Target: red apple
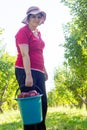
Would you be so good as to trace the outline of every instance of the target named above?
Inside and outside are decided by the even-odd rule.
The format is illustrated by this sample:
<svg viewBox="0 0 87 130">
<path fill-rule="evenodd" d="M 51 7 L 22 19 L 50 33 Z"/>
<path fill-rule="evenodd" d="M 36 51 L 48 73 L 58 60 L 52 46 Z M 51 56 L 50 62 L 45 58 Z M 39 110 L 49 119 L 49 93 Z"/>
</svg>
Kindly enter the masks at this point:
<svg viewBox="0 0 87 130">
<path fill-rule="evenodd" d="M 30 91 L 28 92 L 29 96 L 33 96 L 37 95 L 37 91 L 35 90 Z"/>
<path fill-rule="evenodd" d="M 25 98 L 31 96 L 35 96 L 40 94 L 35 90 L 32 90 L 28 92 L 23 92 L 17 96 L 19 97 L 17 98 Z"/>
</svg>

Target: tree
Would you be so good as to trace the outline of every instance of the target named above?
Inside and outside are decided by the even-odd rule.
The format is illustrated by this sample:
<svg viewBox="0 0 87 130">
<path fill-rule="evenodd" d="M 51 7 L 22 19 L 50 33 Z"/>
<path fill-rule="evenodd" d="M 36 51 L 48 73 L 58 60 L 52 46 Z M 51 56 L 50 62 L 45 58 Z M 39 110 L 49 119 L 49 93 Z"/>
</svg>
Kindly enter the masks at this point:
<svg viewBox="0 0 87 130">
<path fill-rule="evenodd" d="M 64 63 L 65 69 L 60 70 L 59 67 L 56 71 L 54 78 L 55 86 L 55 90 L 57 94 L 57 99 L 60 101 L 60 99 L 63 101 L 65 105 L 65 103 L 71 104 L 77 107 L 79 107 L 81 108 L 83 103 L 85 103 L 87 109 L 87 1 L 85 0 L 62 0 L 63 3 L 70 8 L 70 12 L 72 16 L 72 22 L 68 23 L 65 25 L 64 30 L 65 38 L 65 42 L 63 47 L 65 48 L 65 54 L 64 52 L 65 59 L 66 59 Z M 59 96 L 60 98 L 59 100 Z"/>
<path fill-rule="evenodd" d="M 56 71 L 54 76 L 55 90 L 57 93 L 57 98 L 60 105 L 64 105 L 67 106 L 65 105 L 73 106 L 77 106 L 77 103 L 76 98 L 75 98 L 73 93 L 69 87 L 70 87 L 72 80 L 72 75 L 69 70 L 65 69 L 67 68 L 61 68 L 63 69 L 58 68 Z"/>
<path fill-rule="evenodd" d="M 14 69 L 14 63 L 15 57 L 10 56 L 6 53 L 7 54 L 3 54 L 0 59 L 0 108 L 2 112 L 2 109 L 7 109 L 12 108 L 13 105 L 14 107 L 13 103 L 13 99 L 16 97 L 14 97 L 16 90 L 18 86 L 15 78 Z"/>
<path fill-rule="evenodd" d="M 1 46 L 0 51 L 0 112 L 4 112 L 2 111 L 16 106 L 15 103 L 14 101 L 13 103 L 13 100 L 15 93 L 16 90 L 18 85 L 17 84 L 14 73 L 14 63 L 15 57 L 11 56 L 7 53 L 5 51 L 5 47 L 2 42 L 2 41 L 1 39 L 0 46 Z M 0 32 L 1 32 L 0 34 L 2 34 L 2 29 Z"/>
<path fill-rule="evenodd" d="M 74 94 L 76 98 L 77 96 L 77 101 L 79 102 L 80 108 L 84 102 L 85 103 L 87 107 L 87 1 L 85 0 L 67 0 L 63 0 L 61 1 L 65 3 L 66 7 L 67 6 L 70 8 L 72 17 L 72 22 L 67 24 L 65 27 L 65 39 L 66 41 L 64 45 L 65 50 L 65 54 L 66 62 L 67 65 L 74 77 L 71 79 L 74 79 L 73 85 L 71 85 L 70 86 L 71 91 L 73 91 L 73 95 Z M 72 82 L 70 83 L 72 84 Z"/>
</svg>

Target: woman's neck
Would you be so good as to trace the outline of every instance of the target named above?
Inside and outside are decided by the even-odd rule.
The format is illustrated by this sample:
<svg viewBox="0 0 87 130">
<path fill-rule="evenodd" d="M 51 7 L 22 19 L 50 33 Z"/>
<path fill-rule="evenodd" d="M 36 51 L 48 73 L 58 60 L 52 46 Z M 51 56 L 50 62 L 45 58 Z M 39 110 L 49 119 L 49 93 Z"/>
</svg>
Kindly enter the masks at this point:
<svg viewBox="0 0 87 130">
<path fill-rule="evenodd" d="M 31 26 L 28 25 L 29 29 L 32 31 L 33 35 L 39 39 L 38 31 L 36 27 L 35 28 Z"/>
<path fill-rule="evenodd" d="M 38 29 L 34 26 L 27 25 L 29 26 L 27 27 L 29 27 L 31 31 L 36 31 Z"/>
</svg>

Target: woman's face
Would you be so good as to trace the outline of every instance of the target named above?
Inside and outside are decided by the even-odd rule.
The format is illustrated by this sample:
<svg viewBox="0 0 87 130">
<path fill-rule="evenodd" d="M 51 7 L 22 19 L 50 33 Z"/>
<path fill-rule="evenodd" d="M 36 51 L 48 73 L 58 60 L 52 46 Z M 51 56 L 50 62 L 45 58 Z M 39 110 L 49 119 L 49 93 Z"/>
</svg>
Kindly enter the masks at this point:
<svg viewBox="0 0 87 130">
<path fill-rule="evenodd" d="M 37 27 L 39 24 L 42 17 L 42 15 L 41 14 L 37 14 L 35 15 L 31 14 L 29 18 L 29 25 L 33 27 Z"/>
</svg>

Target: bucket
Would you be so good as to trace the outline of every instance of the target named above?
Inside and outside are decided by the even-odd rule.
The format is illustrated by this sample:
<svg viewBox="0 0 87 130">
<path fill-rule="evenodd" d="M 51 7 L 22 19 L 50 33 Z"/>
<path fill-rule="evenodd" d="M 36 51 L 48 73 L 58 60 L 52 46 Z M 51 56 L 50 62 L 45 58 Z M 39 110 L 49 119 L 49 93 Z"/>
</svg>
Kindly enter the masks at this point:
<svg viewBox="0 0 87 130">
<path fill-rule="evenodd" d="M 35 124 L 39 123 L 43 120 L 42 113 L 42 101 L 41 97 L 42 99 L 42 94 L 39 95 L 30 97 L 22 98 L 17 98 L 15 99 L 18 103 L 19 108 L 23 123 L 23 124 L 27 125 L 31 124 Z"/>
</svg>

